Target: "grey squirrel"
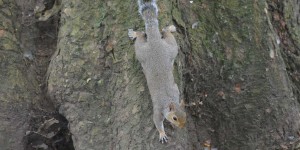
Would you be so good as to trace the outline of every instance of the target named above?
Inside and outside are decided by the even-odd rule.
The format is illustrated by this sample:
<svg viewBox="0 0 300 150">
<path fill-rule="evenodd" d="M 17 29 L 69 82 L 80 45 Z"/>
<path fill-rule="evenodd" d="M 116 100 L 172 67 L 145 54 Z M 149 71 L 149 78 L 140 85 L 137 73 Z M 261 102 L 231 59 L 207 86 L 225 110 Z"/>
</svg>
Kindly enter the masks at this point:
<svg viewBox="0 0 300 150">
<path fill-rule="evenodd" d="M 180 95 L 178 87 L 174 80 L 173 72 L 173 68 L 174 60 L 178 53 L 178 46 L 176 41 L 174 37 L 171 32 L 177 31 L 174 25 L 169 26 L 163 29 L 162 35 L 159 29 L 159 24 L 157 19 L 158 13 L 158 9 L 155 0 L 146 1 L 138 0 L 139 12 L 142 16 L 145 23 L 146 33 L 134 31 L 131 29 L 128 30 L 128 35 L 132 40 L 136 39 L 135 44 L 135 51 L 137 59 L 141 63 L 150 93 L 153 105 L 153 120 L 157 129 L 159 132 L 159 141 L 163 143 L 167 142 L 168 138 L 164 130 L 163 122 L 165 118 L 169 121 L 174 125 L 180 128 L 184 127 L 186 122 L 186 114 L 184 110 L 184 101 L 179 102 Z"/>
</svg>

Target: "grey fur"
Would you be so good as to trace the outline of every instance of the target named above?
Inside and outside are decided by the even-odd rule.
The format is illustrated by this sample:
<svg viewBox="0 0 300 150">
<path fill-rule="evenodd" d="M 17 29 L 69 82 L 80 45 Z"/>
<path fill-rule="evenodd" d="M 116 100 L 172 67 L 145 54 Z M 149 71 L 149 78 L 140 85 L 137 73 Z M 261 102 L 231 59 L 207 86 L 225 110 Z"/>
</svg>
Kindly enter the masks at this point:
<svg viewBox="0 0 300 150">
<path fill-rule="evenodd" d="M 157 18 L 157 10 L 156 1 L 146 2 L 140 0 L 138 1 L 140 13 L 142 15 L 145 22 L 146 34 L 142 32 L 136 32 L 132 30 L 129 30 L 128 34 L 132 39 L 136 38 L 135 45 L 135 49 L 136 57 L 142 65 L 143 71 L 145 75 L 153 104 L 153 120 L 158 131 L 164 131 L 163 121 L 167 116 L 170 111 L 169 107 L 171 103 L 175 104 L 176 109 L 180 109 L 179 104 L 179 91 L 177 85 L 174 80 L 173 71 L 173 67 L 174 61 L 178 53 L 178 46 L 174 37 L 171 32 L 174 31 L 169 28 L 164 29 L 164 31 L 162 35 L 159 30 L 159 26 Z M 167 136 L 165 135 L 159 139 L 163 141 L 161 142 L 166 142 Z M 150 11 L 145 13 L 142 11 Z M 175 28 L 174 26 L 171 27 Z"/>
</svg>

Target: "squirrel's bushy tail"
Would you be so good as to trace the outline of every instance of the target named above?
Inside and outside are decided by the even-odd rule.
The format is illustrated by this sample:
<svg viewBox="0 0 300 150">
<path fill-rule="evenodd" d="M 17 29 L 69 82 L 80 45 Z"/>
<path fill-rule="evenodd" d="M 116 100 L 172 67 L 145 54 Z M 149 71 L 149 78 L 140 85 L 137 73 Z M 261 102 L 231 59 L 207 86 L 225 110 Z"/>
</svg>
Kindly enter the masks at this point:
<svg viewBox="0 0 300 150">
<path fill-rule="evenodd" d="M 138 0 L 139 10 L 139 12 L 142 16 L 145 22 L 146 26 L 146 28 L 151 27 L 158 27 L 158 22 L 157 18 L 158 14 L 158 10 L 156 2 L 156 0 Z"/>
</svg>

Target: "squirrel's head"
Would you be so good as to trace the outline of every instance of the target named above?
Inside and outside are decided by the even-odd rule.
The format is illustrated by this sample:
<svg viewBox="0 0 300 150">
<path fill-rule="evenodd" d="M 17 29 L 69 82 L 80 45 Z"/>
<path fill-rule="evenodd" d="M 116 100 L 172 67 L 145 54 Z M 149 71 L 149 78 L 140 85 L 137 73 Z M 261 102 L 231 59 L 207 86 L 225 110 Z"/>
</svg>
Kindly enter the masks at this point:
<svg viewBox="0 0 300 150">
<path fill-rule="evenodd" d="M 183 128 L 185 126 L 186 120 L 186 114 L 184 110 L 184 104 L 185 106 L 183 99 L 180 104 L 177 104 L 173 102 L 170 103 L 168 107 L 168 111 L 166 115 L 166 119 L 176 126 L 180 128 Z"/>
</svg>

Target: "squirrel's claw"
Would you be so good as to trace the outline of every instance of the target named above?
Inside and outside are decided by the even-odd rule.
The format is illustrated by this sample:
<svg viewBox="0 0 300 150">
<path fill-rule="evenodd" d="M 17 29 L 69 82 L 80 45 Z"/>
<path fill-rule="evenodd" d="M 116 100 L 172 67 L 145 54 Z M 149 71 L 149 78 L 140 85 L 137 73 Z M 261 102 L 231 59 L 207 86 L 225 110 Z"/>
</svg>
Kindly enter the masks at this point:
<svg viewBox="0 0 300 150">
<path fill-rule="evenodd" d="M 159 142 L 163 143 L 167 143 L 168 142 L 168 138 L 166 134 L 164 133 L 160 133 Z"/>
<path fill-rule="evenodd" d="M 132 30 L 134 29 L 128 29 L 128 35 L 131 40 L 134 40 L 137 36 L 135 31 Z"/>
</svg>

